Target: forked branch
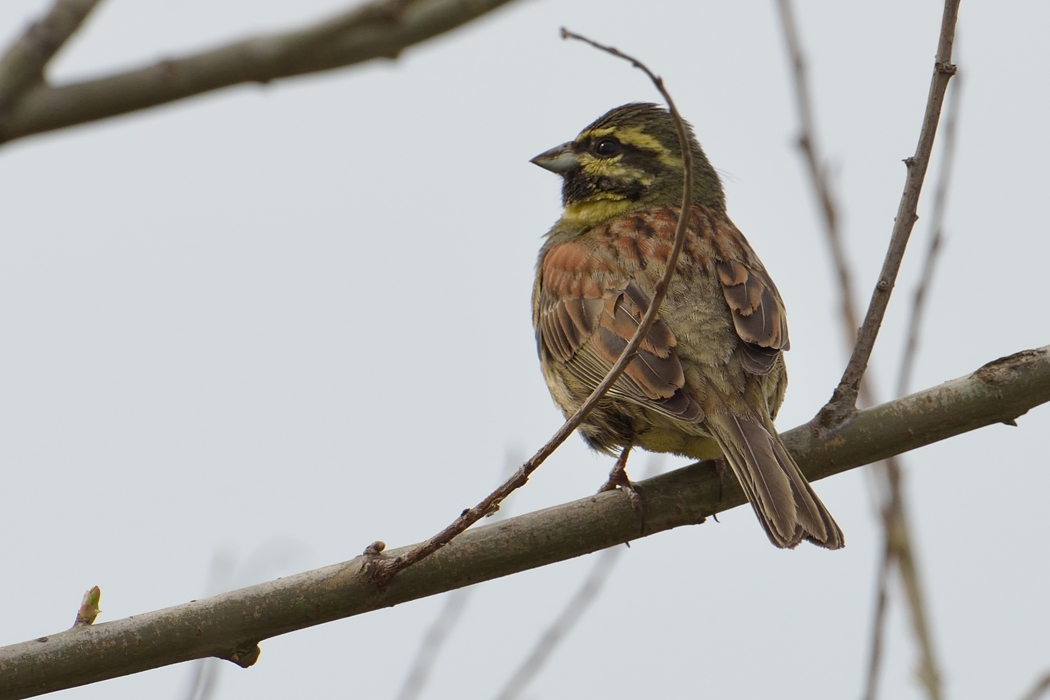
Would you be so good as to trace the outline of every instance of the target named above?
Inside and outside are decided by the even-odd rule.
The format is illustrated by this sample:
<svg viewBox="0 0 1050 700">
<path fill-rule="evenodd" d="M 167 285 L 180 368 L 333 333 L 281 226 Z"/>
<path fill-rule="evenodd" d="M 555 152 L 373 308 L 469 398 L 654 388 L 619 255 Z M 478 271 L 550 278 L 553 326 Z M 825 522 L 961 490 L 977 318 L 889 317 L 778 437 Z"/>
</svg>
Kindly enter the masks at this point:
<svg viewBox="0 0 1050 700">
<path fill-rule="evenodd" d="M 930 158 L 948 83 L 956 68 L 951 61 L 959 4 L 959 0 L 946 0 L 943 13 L 939 41 L 927 103 L 915 155 L 905 160 L 907 175 L 888 250 L 865 317 L 857 336 L 857 342 L 838 386 L 829 402 L 820 412 L 813 423 L 815 429 L 827 429 L 844 421 L 855 412 L 861 380 L 864 374 L 894 286 L 908 241 L 915 222 L 918 202 Z"/>
</svg>

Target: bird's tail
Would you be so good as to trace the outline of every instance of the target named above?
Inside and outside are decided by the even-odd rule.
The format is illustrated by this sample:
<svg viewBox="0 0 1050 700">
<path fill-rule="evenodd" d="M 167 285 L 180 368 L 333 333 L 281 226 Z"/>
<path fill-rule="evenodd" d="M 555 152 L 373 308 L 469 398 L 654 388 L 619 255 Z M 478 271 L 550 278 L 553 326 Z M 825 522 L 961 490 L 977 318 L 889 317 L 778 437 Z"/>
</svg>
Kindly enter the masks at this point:
<svg viewBox="0 0 1050 700">
<path fill-rule="evenodd" d="M 844 537 L 839 527 L 804 477 L 773 427 L 756 419 L 736 416 L 728 413 L 716 414 L 708 413 L 706 420 L 769 538 L 779 548 L 793 548 L 804 539 L 828 549 L 838 549 L 844 546 Z"/>
</svg>

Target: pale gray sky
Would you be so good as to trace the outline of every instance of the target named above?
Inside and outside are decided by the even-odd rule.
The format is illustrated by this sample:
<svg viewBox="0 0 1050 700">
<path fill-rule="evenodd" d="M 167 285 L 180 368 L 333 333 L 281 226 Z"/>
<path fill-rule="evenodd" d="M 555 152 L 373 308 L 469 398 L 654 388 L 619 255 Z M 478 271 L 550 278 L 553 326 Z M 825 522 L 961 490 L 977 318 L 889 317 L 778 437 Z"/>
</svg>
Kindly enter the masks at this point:
<svg viewBox="0 0 1050 700">
<path fill-rule="evenodd" d="M 791 386 L 778 424 L 784 430 L 808 419 L 829 396 L 843 365 L 836 297 L 816 212 L 794 143 L 796 120 L 774 3 L 568 1 L 517 3 L 467 28 L 409 51 L 399 60 L 220 93 L 0 148 L 0 464 L 5 475 L 2 645 L 68 628 L 84 589 L 100 584 L 105 621 L 202 597 L 217 551 L 252 560 L 245 584 L 348 559 L 378 538 L 393 546 L 422 540 L 489 491 L 510 452 L 532 451 L 561 423 L 539 374 L 528 312 L 539 237 L 559 215 L 559 181 L 527 162 L 616 104 L 659 99 L 640 71 L 557 36 L 561 24 L 636 54 L 661 74 L 726 183 L 729 212 L 768 266 L 788 306 Z M 838 698 L 859 696 L 865 672 L 879 534 L 865 473 L 859 469 L 815 486 L 847 535 L 845 551 L 771 548 L 749 509 L 638 542 L 621 559 L 601 598 L 528 693 L 528 698 L 726 697 Z M 1050 343 L 1047 291 L 1050 96 L 1041 70 L 1050 63 L 1050 4 L 1032 1 L 1007 4 L 962 3 L 957 60 L 966 82 L 945 249 L 932 294 L 913 386 L 917 390 L 960 376 L 999 356 Z M 993 427 L 906 455 L 913 524 L 947 693 L 953 700 L 1018 697 L 1050 664 L 1050 581 L 1047 435 L 1050 412 L 1045 406 L 1020 419 L 1019 428 Z M 823 144 L 832 161 L 851 253 L 865 301 L 879 269 L 925 103 L 941 11 L 939 2 L 808 3 L 798 8 Z M 392 698 L 441 599 L 429 599 L 266 641 L 255 668 L 224 668 L 218 698 Z M 107 0 L 53 66 L 59 79 L 98 74 L 325 15 L 342 2 Z M 438 664 L 426 697 L 491 698 L 592 565 L 587 557 L 481 585 Z M 610 465 L 573 437 L 507 505 L 515 514 L 581 497 L 598 488 Z M 927 233 L 932 182 L 872 366 L 884 398 L 894 385 L 906 314 Z M 66 692 L 68 698 L 179 698 L 191 671 L 185 664 Z M 913 645 L 898 596 L 892 606 L 882 697 L 916 698 Z M 5 44 L 46 6 L 41 0 L 8 0 L 0 5 L 0 34 Z"/>
</svg>

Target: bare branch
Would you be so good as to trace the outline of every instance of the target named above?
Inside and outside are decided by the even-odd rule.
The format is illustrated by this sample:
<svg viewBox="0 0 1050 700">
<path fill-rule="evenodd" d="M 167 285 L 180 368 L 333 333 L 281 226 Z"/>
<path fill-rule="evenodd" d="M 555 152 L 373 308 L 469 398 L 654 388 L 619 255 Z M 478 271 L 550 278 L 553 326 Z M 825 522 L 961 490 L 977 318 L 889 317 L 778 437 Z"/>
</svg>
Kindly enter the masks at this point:
<svg viewBox="0 0 1050 700">
<path fill-rule="evenodd" d="M 560 561 L 676 527 L 704 522 L 705 517 L 746 503 L 746 498 L 733 476 L 723 477 L 713 462 L 703 462 L 638 483 L 646 515 L 645 528 L 640 534 L 636 515 L 627 498 L 608 492 L 472 530 L 415 566 L 405 569 L 382 590 L 375 586 L 370 573 L 377 555 L 359 557 L 354 560 L 209 598 L 116 621 L 80 627 L 0 649 L 0 700 L 24 698 L 211 655 L 248 666 L 257 658 L 260 640 Z M 1050 345 L 996 360 L 967 376 L 859 413 L 830 433 L 816 434 L 808 424 L 783 434 L 784 442 L 809 480 L 815 480 L 990 424 L 1009 423 L 1035 406 L 1050 401 Z"/>
<path fill-rule="evenodd" d="M 930 228 L 930 238 L 920 277 L 920 282 L 914 293 L 906 343 L 903 353 L 898 381 L 897 396 L 906 395 L 911 381 L 927 294 L 931 286 L 936 263 L 943 243 L 943 224 L 956 147 L 957 122 L 963 82 L 962 75 L 957 73 L 950 90 L 948 111 L 945 126 L 941 167 L 934 199 Z"/>
<path fill-rule="evenodd" d="M 58 87 L 39 85 L 29 90 L 0 125 L 0 143 L 34 134 L 132 112 L 241 83 L 265 83 L 281 78 L 333 69 L 379 58 L 396 58 L 403 49 L 459 27 L 505 4 L 511 0 L 378 0 L 343 12 L 323 22 L 299 30 L 256 37 L 186 57 L 162 61 L 157 64 L 101 78 Z"/>
<path fill-rule="evenodd" d="M 508 480 L 473 508 L 467 509 L 451 524 L 417 547 L 395 558 L 379 560 L 373 569 L 373 575 L 378 585 L 384 585 L 397 573 L 432 554 L 483 517 L 494 512 L 508 495 L 525 484 L 530 476 L 578 427 L 620 376 L 633 358 L 655 320 L 676 268 L 679 255 L 684 245 L 691 207 L 693 183 L 692 156 L 685 125 L 661 79 L 637 59 L 562 28 L 562 38 L 580 40 L 596 48 L 628 61 L 647 75 L 668 104 L 669 111 L 675 123 L 683 160 L 683 202 L 672 247 L 664 273 L 654 288 L 652 299 L 633 336 L 605 377 L 581 406 L 537 452 Z"/>
<path fill-rule="evenodd" d="M 21 37 L 16 40 L 0 60 L 0 123 L 27 90 L 35 84 L 42 83 L 46 65 L 79 27 L 100 0 L 56 0 L 47 15 L 31 25 Z"/>
<path fill-rule="evenodd" d="M 928 99 L 915 155 L 906 160 L 907 176 L 886 257 L 849 362 L 832 398 L 814 420 L 814 429 L 827 428 L 846 419 L 855 410 L 860 384 L 884 316 L 916 216 L 917 204 L 928 165 L 947 85 L 955 70 L 951 57 L 958 11 L 959 0 L 946 0 L 942 20 L 940 37 Z"/>
</svg>

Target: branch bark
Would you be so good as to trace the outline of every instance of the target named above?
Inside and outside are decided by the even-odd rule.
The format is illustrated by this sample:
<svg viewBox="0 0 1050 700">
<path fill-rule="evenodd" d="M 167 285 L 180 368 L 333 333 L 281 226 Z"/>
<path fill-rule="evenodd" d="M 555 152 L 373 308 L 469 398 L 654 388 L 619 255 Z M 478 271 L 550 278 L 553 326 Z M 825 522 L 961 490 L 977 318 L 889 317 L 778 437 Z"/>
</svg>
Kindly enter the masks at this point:
<svg viewBox="0 0 1050 700">
<path fill-rule="evenodd" d="M 303 29 L 243 40 L 208 51 L 101 78 L 57 87 L 40 84 L 28 90 L 0 124 L 0 143 L 35 134 L 144 109 L 241 83 L 266 83 L 276 79 L 333 69 L 379 58 L 396 59 L 403 49 L 459 27 L 505 4 L 511 0 L 377 0 Z"/>
<path fill-rule="evenodd" d="M 350 561 L 205 599 L 116 621 L 80 627 L 0 649 L 0 700 L 24 698 L 211 655 L 249 667 L 258 658 L 260 640 L 568 559 L 679 526 L 702 523 L 708 516 L 747 502 L 734 478 L 722 479 L 713 462 L 703 462 L 635 484 L 644 502 L 646 521 L 643 531 L 625 494 L 608 492 L 468 531 L 443 548 L 397 575 L 387 587 L 377 588 L 370 576 L 378 555 L 365 555 Z M 1010 423 L 1033 407 L 1050 401 L 1050 345 L 996 360 L 967 376 L 857 414 L 831 431 L 815 431 L 807 424 L 784 434 L 785 442 L 809 480 L 816 480 L 993 423 Z M 409 547 L 385 556 L 397 556 Z"/>
</svg>

